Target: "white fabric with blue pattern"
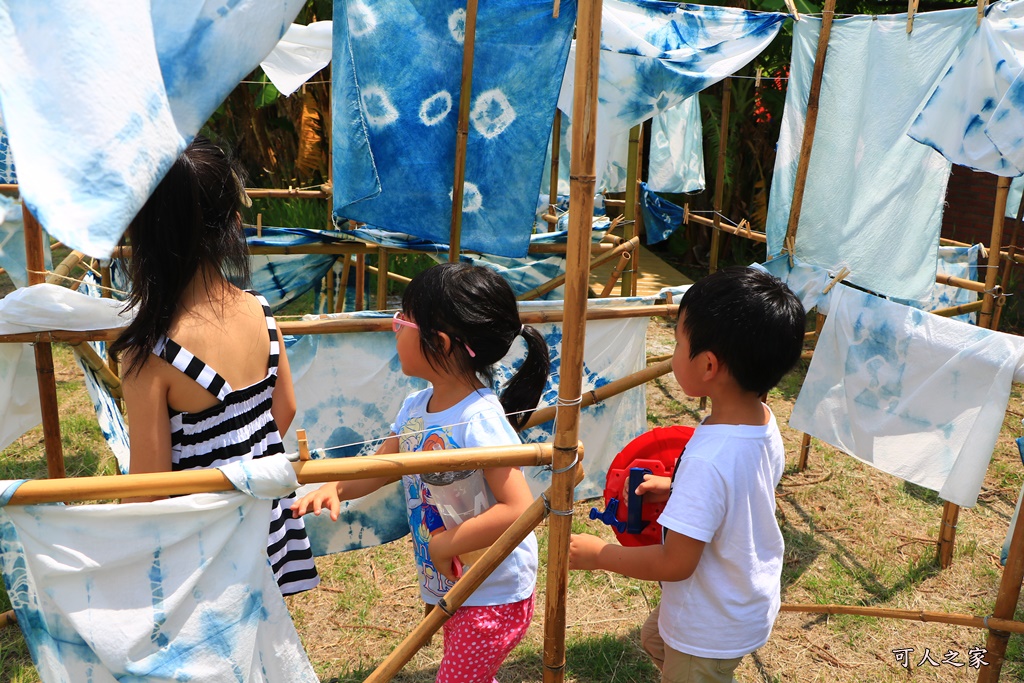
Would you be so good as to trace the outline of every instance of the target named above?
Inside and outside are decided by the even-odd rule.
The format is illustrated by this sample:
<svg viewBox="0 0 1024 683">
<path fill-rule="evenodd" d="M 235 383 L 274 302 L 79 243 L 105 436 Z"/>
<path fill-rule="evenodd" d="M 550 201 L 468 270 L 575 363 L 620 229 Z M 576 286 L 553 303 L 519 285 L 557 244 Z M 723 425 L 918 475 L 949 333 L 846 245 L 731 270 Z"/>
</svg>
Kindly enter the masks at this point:
<svg viewBox="0 0 1024 683">
<path fill-rule="evenodd" d="M 934 281 L 943 204 L 950 165 L 941 155 L 907 137 L 905 132 L 931 89 L 975 28 L 977 14 L 973 7 L 917 14 L 912 34 L 906 34 L 906 15 L 860 16 L 838 19 L 833 24 L 822 82 L 817 122 L 796 241 L 796 254 L 805 262 L 835 271 L 846 265 L 851 271 L 847 281 L 886 295 L 915 299 L 926 294 Z M 800 150 L 808 95 L 821 22 L 819 18 L 807 17 L 795 24 L 792 65 L 771 190 L 767 225 L 768 255 L 778 255 L 784 246 Z"/>
<path fill-rule="evenodd" d="M 69 4 L 40 3 L 35 0 L 5 0 L 0 6 L 0 54 L 4 54 L 4 67 L 0 72 L 0 106 L 10 142 L 18 161 L 18 178 L 23 199 L 44 226 L 67 245 L 93 256 L 108 257 L 128 224 L 182 150 L 235 85 L 273 48 L 304 4 L 303 0 L 154 0 L 150 2 L 91 0 Z"/>
<path fill-rule="evenodd" d="M 1005 216 L 1016 219 L 1019 211 L 1021 207 L 1022 197 L 1024 197 L 1024 177 L 1017 177 L 1012 180 L 1009 190 L 1005 212 Z"/>
<path fill-rule="evenodd" d="M 251 281 L 248 288 L 257 291 L 266 298 L 272 310 L 276 311 L 300 297 L 312 288 L 318 296 L 320 289 L 320 284 L 339 256 L 331 254 L 276 254 L 268 255 L 250 254 Z M 257 235 L 255 228 L 246 228 L 245 233 L 248 246 L 253 247 L 289 247 L 318 244 L 335 244 L 346 240 L 336 233 L 310 229 L 263 227 L 261 235 Z"/>
<path fill-rule="evenodd" d="M 9 142 L 3 124 L 2 119 L 0 119 L 0 183 L 7 184 L 17 184 L 17 177 L 13 154 L 10 149 Z"/>
<path fill-rule="evenodd" d="M 66 506 L 62 505 L 0 506 L 0 565 L 8 595 L 37 670 L 44 683 L 75 681 L 106 683 L 131 680 L 164 681 L 236 681 L 250 683 L 318 683 L 272 573 L 265 550 L 270 503 L 239 492 L 185 496 L 149 503 Z M 268 482 L 244 481 L 245 488 L 284 490 L 281 465 Z"/>
<path fill-rule="evenodd" d="M 949 68 L 908 132 L 912 138 L 939 151 L 951 162 L 978 170 L 1010 177 L 1024 175 L 1024 32 L 1024 0 L 1013 2 L 998 2 L 988 6 L 985 16 L 973 37 L 960 56 Z"/>
<path fill-rule="evenodd" d="M 751 264 L 751 267 L 764 270 L 786 283 L 796 296 L 800 299 L 805 311 L 809 313 L 814 310 L 823 315 L 828 313 L 830 294 L 823 291 L 830 281 L 830 275 L 826 269 L 805 263 L 795 257 L 791 266 L 788 256 L 783 255 L 767 261 L 763 264 Z"/>
<path fill-rule="evenodd" d="M 602 27 L 598 92 L 596 168 L 601 170 L 611 157 L 611 141 L 618 135 L 639 123 L 671 109 L 693 95 L 739 70 L 764 50 L 777 34 L 786 16 L 778 13 L 752 12 L 730 7 L 706 6 L 644 0 L 640 2 L 605 0 L 602 10 Z M 571 117 L 575 62 L 575 44 L 570 52 L 559 100 L 559 108 Z"/>
<path fill-rule="evenodd" d="M 983 329 L 930 314 L 841 285 L 833 289 L 831 308 L 790 420 L 791 427 L 814 436 L 890 474 L 935 491 L 945 500 L 966 507 L 974 506 L 1004 419 L 1012 382 L 1024 379 L 1024 338 Z"/>
<path fill-rule="evenodd" d="M 974 245 L 969 247 L 940 246 L 938 250 L 938 261 L 937 274 L 946 275 L 978 282 L 978 258 L 982 245 Z M 927 311 L 931 311 L 976 302 L 979 297 L 979 292 L 936 282 L 930 290 L 928 296 L 917 300 L 894 300 L 907 305 Z M 972 324 L 976 323 L 977 313 L 971 312 L 952 317 L 953 319 Z"/>
<path fill-rule="evenodd" d="M 376 2 L 335 2 L 334 51 L 332 70 L 334 211 L 336 218 L 349 218 L 388 230 L 420 236 L 436 242 L 449 242 L 456 134 L 466 9 L 434 0 L 380 0 Z M 508 257 L 525 256 L 533 221 L 534 200 L 541 177 L 545 142 L 550 136 L 556 98 L 575 20 L 575 1 L 565 0 L 556 20 L 549 0 L 494 0 L 480 4 L 477 22 L 463 202 L 461 246 L 466 249 Z"/>
<path fill-rule="evenodd" d="M 652 191 L 670 193 L 693 193 L 702 191 L 706 188 L 703 146 L 703 131 L 698 95 L 693 95 L 678 105 L 652 118 L 647 185 Z"/>
</svg>

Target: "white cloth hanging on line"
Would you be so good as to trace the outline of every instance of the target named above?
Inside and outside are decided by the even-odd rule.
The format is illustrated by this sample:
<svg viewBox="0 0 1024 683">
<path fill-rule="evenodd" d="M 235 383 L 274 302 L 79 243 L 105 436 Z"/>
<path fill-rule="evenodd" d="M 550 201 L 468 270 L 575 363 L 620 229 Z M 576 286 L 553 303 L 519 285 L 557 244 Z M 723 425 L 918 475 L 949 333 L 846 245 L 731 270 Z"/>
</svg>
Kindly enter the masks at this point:
<svg viewBox="0 0 1024 683">
<path fill-rule="evenodd" d="M 1024 338 L 996 332 L 933 315 L 844 286 L 833 288 L 831 307 L 790 420 L 790 427 L 812 435 L 886 472 L 939 493 L 942 499 L 966 507 L 974 506 L 1006 412 L 1012 382 L 1024 380 Z"/>
<path fill-rule="evenodd" d="M 270 80 L 281 94 L 287 97 L 308 81 L 311 77 L 330 63 L 332 54 L 332 20 L 312 22 L 308 25 L 292 24 L 270 54 L 265 57 L 260 66 Z"/>
</svg>

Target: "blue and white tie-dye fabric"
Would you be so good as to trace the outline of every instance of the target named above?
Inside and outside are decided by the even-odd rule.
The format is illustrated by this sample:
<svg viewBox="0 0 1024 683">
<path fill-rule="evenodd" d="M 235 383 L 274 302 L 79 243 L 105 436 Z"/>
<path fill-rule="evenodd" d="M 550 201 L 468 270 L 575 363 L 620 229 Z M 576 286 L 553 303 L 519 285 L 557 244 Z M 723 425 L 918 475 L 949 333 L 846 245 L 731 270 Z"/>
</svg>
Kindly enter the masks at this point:
<svg viewBox="0 0 1024 683">
<path fill-rule="evenodd" d="M 828 294 L 824 292 L 831 279 L 828 271 L 823 268 L 804 263 L 795 257 L 791 266 L 787 256 L 781 256 L 760 264 L 753 264 L 749 267 L 762 269 L 783 281 L 801 301 L 805 311 L 809 313 L 814 310 L 823 315 L 828 313 L 831 289 Z"/>
<path fill-rule="evenodd" d="M 652 118 L 647 186 L 654 192 L 691 193 L 703 191 L 706 187 L 703 148 L 703 133 L 698 94 Z"/>
<path fill-rule="evenodd" d="M 669 110 L 693 95 L 737 71 L 756 57 L 776 36 L 787 15 L 775 13 L 751 12 L 729 7 L 705 6 L 643 0 L 639 2 L 604 0 L 602 11 L 602 28 L 598 93 L 596 169 L 603 168 L 613 137 L 639 123 Z M 566 69 L 558 108 L 571 116 L 575 57 L 575 44 Z"/>
<path fill-rule="evenodd" d="M 942 499 L 969 508 L 975 503 L 1002 424 L 1013 381 L 1024 379 L 1024 338 L 983 329 L 930 314 L 844 286 L 833 289 L 831 308 L 790 420 L 790 426 L 814 436 L 886 472 L 939 493 Z"/>
<path fill-rule="evenodd" d="M 10 149 L 9 142 L 3 124 L 2 119 L 0 119 L 0 183 L 9 184 L 17 184 L 17 178 L 13 155 Z"/>
<path fill-rule="evenodd" d="M 911 35 L 906 33 L 906 15 L 862 16 L 838 19 L 833 24 L 822 81 L 817 122 L 796 240 L 796 255 L 807 263 L 835 270 L 845 265 L 852 271 L 846 280 L 876 292 L 909 299 L 923 296 L 933 284 L 943 203 L 950 165 L 942 156 L 906 137 L 907 129 L 931 89 L 975 28 L 976 10 L 967 8 L 917 14 Z M 768 255 L 778 255 L 784 246 L 803 132 L 805 115 L 821 20 L 809 16 L 795 24 L 792 65 L 771 190 L 767 225 Z"/>
<path fill-rule="evenodd" d="M 434 0 L 383 0 L 372 3 L 355 0 L 336 0 L 334 13 L 333 106 L 334 216 L 349 219 L 446 243 L 450 238 L 451 202 L 465 18 L 464 8 Z M 545 142 L 550 136 L 556 100 L 575 18 L 575 1 L 565 0 L 556 20 L 548 0 L 497 0 L 480 4 L 475 43 L 469 134 L 465 173 L 461 247 L 511 258 L 525 255 L 533 221 L 533 199 L 541 178 Z"/>
<path fill-rule="evenodd" d="M 978 256 L 982 245 L 974 245 L 970 247 L 960 247 L 940 246 L 938 250 L 938 263 L 937 274 L 947 275 L 978 282 Z M 927 297 L 916 300 L 893 300 L 926 311 L 931 311 L 976 302 L 979 296 L 978 292 L 950 285 L 936 283 L 932 287 Z M 977 313 L 971 312 L 952 317 L 956 320 L 972 324 L 976 323 Z"/>
<path fill-rule="evenodd" d="M 148 2 L 89 0 L 71 5 L 39 3 L 34 0 L 3 0 L 0 4 L 0 54 L 4 54 L 4 67 L 0 72 L 0 104 L 10 143 L 18 159 L 18 176 L 23 199 L 44 226 L 67 245 L 93 256 L 108 257 L 128 224 L 181 151 L 236 84 L 275 46 L 304 2 L 300 0 L 156 0 Z"/>
<path fill-rule="evenodd" d="M 1005 212 L 1005 216 L 1016 219 L 1021 206 L 1022 198 L 1024 198 L 1024 177 L 1017 177 L 1012 180 L 1009 190 Z"/>
<path fill-rule="evenodd" d="M 949 68 L 909 130 L 912 138 L 939 151 L 951 162 L 1002 176 L 1024 175 L 1024 77 L 1024 0 L 1013 2 L 1000 2 L 990 5 L 975 34 L 960 56 Z"/>
<path fill-rule="evenodd" d="M 0 194 L 0 267 L 4 268 L 16 287 L 25 287 L 28 283 L 25 249 L 23 215 L 21 203 L 7 196 Z M 48 256 L 49 250 L 45 250 Z"/>
<path fill-rule="evenodd" d="M 0 566 L 9 597 L 39 676 L 44 683 L 71 681 L 234 681 L 252 683 L 318 683 L 271 571 L 265 549 L 270 502 L 237 493 L 200 494 L 148 503 L 68 506 L 60 505 L 12 506 L 0 507 Z"/>
<path fill-rule="evenodd" d="M 640 183 L 641 191 L 640 201 L 644 228 L 646 232 L 648 245 L 664 241 L 681 225 L 684 217 L 684 209 L 659 196 L 652 191 L 647 183 Z"/>
<path fill-rule="evenodd" d="M 402 375 L 392 332 L 371 332 L 333 335 L 306 335 L 288 349 L 298 406 L 294 426 L 305 428 L 311 445 L 328 449 L 327 457 L 348 457 L 373 453 L 388 434 L 388 428 L 408 393 L 425 387 L 425 382 Z M 356 501 L 344 503 L 337 524 L 325 517 L 306 516 L 306 527 L 314 553 L 320 555 L 380 544 L 405 536 L 409 529 L 402 493 L 398 483 Z M 646 401 L 642 386 L 583 409 L 579 429 L 587 448 L 587 477 L 576 489 L 580 499 L 600 495 L 611 459 L 627 443 L 646 429 Z M 645 368 L 647 318 L 589 321 L 584 362 L 583 393 Z M 552 371 L 540 405 L 554 405 L 557 397 L 561 341 L 561 322 L 535 325 L 547 339 L 552 357 Z M 495 375 L 498 391 L 525 354 L 522 340 L 515 342 L 509 354 L 496 368 Z M 550 484 L 550 471 L 528 467 L 526 476 L 536 496 Z M 550 441 L 553 437 L 551 422 L 528 430 L 522 436 L 526 442 Z M 650 304 L 646 299 L 589 300 L 590 307 Z M 562 311 L 561 301 L 521 303 L 522 310 Z M 283 435 L 287 449 L 296 450 L 294 435 Z M 382 317 L 387 314 L 365 313 L 359 317 Z"/>
<path fill-rule="evenodd" d="M 274 254 L 270 255 L 250 255 L 251 279 L 250 288 L 264 296 L 274 312 L 301 296 L 311 289 L 319 293 L 320 283 L 337 259 L 335 254 Z M 245 228 L 246 241 L 249 247 L 286 247 L 302 245 L 333 243 L 345 241 L 341 236 L 317 230 L 294 228 L 264 228 L 258 237 L 254 228 Z"/>
</svg>

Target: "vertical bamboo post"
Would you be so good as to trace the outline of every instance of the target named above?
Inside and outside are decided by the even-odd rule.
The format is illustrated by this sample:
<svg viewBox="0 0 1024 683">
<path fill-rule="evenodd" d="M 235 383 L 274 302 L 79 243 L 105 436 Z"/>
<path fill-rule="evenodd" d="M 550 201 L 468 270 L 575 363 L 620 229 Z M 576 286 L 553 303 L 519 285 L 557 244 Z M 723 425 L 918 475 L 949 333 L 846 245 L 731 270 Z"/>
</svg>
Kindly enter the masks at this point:
<svg viewBox="0 0 1024 683">
<path fill-rule="evenodd" d="M 478 2 L 474 0 L 467 0 L 464 30 L 463 58 L 456 142 L 454 178 L 453 182 L 449 254 L 449 262 L 458 262 L 460 254 L 466 157 L 468 141 L 468 123 L 472 90 L 472 77 Z"/>
<path fill-rule="evenodd" d="M 1005 566 L 1004 566 L 992 616 L 998 618 L 1013 619 L 1024 579 L 1024 523 L 1017 522 L 1014 526 Z M 989 666 L 980 666 L 977 683 L 996 683 L 999 679 L 1010 633 L 989 629 L 986 645 L 986 660 Z"/>
<path fill-rule="evenodd" d="M 1024 217 L 1024 201 L 1022 201 L 1015 212 L 1015 218 L 1013 231 L 1008 244 L 1008 250 L 1007 257 L 1003 266 L 1000 283 L 1002 291 L 1005 292 L 1009 284 L 1009 279 L 1011 271 L 1015 263 L 1015 256 L 1017 249 L 1017 243 L 1022 221 Z M 1005 296 L 1001 296 L 997 305 L 992 324 L 991 329 L 998 330 L 1002 312 L 1004 308 L 1001 302 L 1005 302 Z"/>
<path fill-rule="evenodd" d="M 578 442 L 583 356 L 585 336 L 593 200 L 596 182 L 595 163 L 596 120 L 602 0 L 579 0 L 576 29 L 577 48 L 574 81 L 570 185 L 570 210 L 567 252 L 567 272 L 559 392 L 557 402 L 549 519 L 549 560 L 547 572 L 544 629 L 543 679 L 545 683 L 560 683 L 564 680 L 566 659 L 565 634 L 568 575 L 568 555 L 574 495 L 575 477 L 572 465 L 579 457 Z"/>
<path fill-rule="evenodd" d="M 638 218 L 640 151 L 642 140 L 642 123 L 631 128 L 629 132 L 627 164 L 627 172 L 624 207 L 624 239 L 628 240 L 638 235 L 637 216 Z M 621 281 L 621 296 L 632 296 L 636 268 L 635 263 L 630 269 L 622 274 Z"/>
<path fill-rule="evenodd" d="M 797 467 L 798 472 L 804 471 L 807 467 L 811 443 L 811 436 L 805 432 L 802 436 Z M 826 317 L 820 313 L 817 313 L 815 327 L 815 346 L 821 333 Z"/>
<path fill-rule="evenodd" d="M 560 133 L 562 116 L 562 112 L 556 108 L 554 115 L 551 141 L 552 149 L 549 190 L 549 212 L 557 217 L 558 186 L 560 163 Z M 548 224 L 548 231 L 552 233 L 555 229 L 555 224 Z"/>
<path fill-rule="evenodd" d="M 355 275 L 356 279 L 355 286 L 355 296 L 354 309 L 361 312 L 364 308 L 365 286 L 365 254 L 357 254 L 355 260 Z"/>
<path fill-rule="evenodd" d="M 714 201 L 714 211 L 709 260 L 709 273 L 715 273 L 718 266 L 721 236 L 720 225 L 724 190 L 726 154 L 729 132 L 729 123 L 731 99 L 731 86 L 730 81 L 727 77 L 723 82 L 719 144 L 716 174 Z"/>
<path fill-rule="evenodd" d="M 328 271 L 325 278 L 325 309 L 328 313 L 334 310 L 335 292 L 335 288 L 336 280 L 333 266 Z"/>
<path fill-rule="evenodd" d="M 784 244 L 795 244 L 796 235 L 806 183 L 816 123 L 823 72 L 836 4 L 836 0 L 826 0 L 822 14 L 822 20 L 808 99 L 796 177 L 794 185 L 791 207 Z"/>
<path fill-rule="evenodd" d="M 51 343 L 36 342 L 34 346 L 37 380 L 40 402 L 48 478 L 61 478 L 66 475 L 64 463 Z M 43 232 L 41 226 L 26 206 L 23 206 L 23 218 L 28 282 L 30 286 L 45 282 L 45 248 Z"/>
<path fill-rule="evenodd" d="M 378 310 L 387 310 L 388 273 L 389 259 L 389 251 L 382 247 L 378 249 L 378 263 L 377 282 L 376 301 Z"/>
</svg>

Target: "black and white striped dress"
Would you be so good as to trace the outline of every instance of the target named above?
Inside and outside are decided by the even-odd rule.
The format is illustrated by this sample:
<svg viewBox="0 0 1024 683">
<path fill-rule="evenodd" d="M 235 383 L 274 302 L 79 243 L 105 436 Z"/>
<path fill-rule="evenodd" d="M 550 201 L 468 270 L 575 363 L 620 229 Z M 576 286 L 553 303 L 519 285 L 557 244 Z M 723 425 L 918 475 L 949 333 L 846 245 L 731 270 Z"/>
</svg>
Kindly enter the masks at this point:
<svg viewBox="0 0 1024 683">
<path fill-rule="evenodd" d="M 152 351 L 219 399 L 219 404 L 197 413 L 170 411 L 173 471 L 216 467 L 238 460 L 247 460 L 285 452 L 278 428 L 271 413 L 272 397 L 277 378 L 279 355 L 279 334 L 269 306 L 264 298 L 254 293 L 264 309 L 270 341 L 267 377 L 254 384 L 235 390 L 215 370 L 171 339 L 163 337 Z M 303 520 L 292 518 L 289 506 L 282 507 L 280 499 L 273 502 L 267 551 L 275 576 L 283 594 L 292 594 L 314 588 L 319 582 Z M 294 499 L 293 494 L 284 500 Z"/>
</svg>

